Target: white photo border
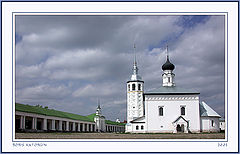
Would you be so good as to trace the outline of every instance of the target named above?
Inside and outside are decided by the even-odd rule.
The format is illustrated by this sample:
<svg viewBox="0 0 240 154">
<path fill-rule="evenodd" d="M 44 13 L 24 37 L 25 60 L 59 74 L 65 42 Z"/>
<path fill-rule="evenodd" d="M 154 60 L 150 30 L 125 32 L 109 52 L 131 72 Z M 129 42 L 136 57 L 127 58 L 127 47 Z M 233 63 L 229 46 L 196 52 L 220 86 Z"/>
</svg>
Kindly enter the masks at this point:
<svg viewBox="0 0 240 154">
<path fill-rule="evenodd" d="M 3 2 L 2 9 L 2 85 L 2 151 L 7 152 L 36 152 L 40 150 L 43 152 L 81 152 L 108 152 L 231 152 L 238 150 L 238 118 L 233 115 L 238 115 L 238 83 L 238 78 L 236 75 L 238 71 L 238 47 L 238 14 L 237 10 L 238 4 L 230 2 L 23 2 Z M 14 123 L 15 99 L 15 32 L 15 15 L 48 15 L 56 15 L 141 15 L 225 15 L 225 75 L 225 110 L 226 126 L 232 126 L 226 129 L 225 139 L 197 140 L 192 140 L 188 139 L 171 141 L 167 140 L 100 140 L 48 140 L 36 139 L 38 140 L 15 139 Z M 14 146 L 14 144 L 22 144 L 25 146 Z M 26 144 L 32 144 L 33 146 L 27 148 Z M 177 12 L 173 12 L 177 8 L 173 6 L 179 6 Z M 34 146 L 34 144 L 43 144 L 43 146 Z M 93 141 L 96 148 L 92 148 Z"/>
</svg>

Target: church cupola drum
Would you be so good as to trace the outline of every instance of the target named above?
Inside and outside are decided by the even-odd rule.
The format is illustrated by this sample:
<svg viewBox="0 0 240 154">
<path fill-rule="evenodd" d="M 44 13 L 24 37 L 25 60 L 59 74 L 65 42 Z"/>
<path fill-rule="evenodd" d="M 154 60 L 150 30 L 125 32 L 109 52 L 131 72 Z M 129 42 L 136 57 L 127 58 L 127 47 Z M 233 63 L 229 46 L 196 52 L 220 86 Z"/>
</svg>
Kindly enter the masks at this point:
<svg viewBox="0 0 240 154">
<path fill-rule="evenodd" d="M 132 74 L 130 79 L 127 83 L 127 121 L 128 123 L 133 120 L 137 118 L 142 117 L 144 114 L 143 95 L 143 88 L 144 82 L 141 77 L 138 73 L 138 69 L 137 64 L 135 50 L 136 48 L 134 44 L 134 55 L 133 70 L 133 74 Z"/>
<path fill-rule="evenodd" d="M 164 87 L 169 86 L 167 87 L 175 86 L 174 80 L 175 74 L 174 75 L 173 71 L 175 68 L 175 66 L 169 61 L 168 50 L 168 46 L 167 49 L 167 58 L 166 62 L 162 65 L 163 75 L 162 73 L 163 84 L 162 84 Z"/>
</svg>

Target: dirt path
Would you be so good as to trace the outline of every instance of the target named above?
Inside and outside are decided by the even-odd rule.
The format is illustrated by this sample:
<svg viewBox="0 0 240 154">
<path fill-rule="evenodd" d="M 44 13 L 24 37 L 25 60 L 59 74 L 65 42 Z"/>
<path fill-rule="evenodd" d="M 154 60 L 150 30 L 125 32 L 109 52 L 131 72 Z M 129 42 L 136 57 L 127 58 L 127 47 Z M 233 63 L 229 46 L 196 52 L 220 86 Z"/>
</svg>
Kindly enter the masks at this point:
<svg viewBox="0 0 240 154">
<path fill-rule="evenodd" d="M 223 133 L 211 133 L 191 134 L 128 134 L 108 133 L 16 133 L 16 139 L 223 139 L 225 138 L 225 134 Z"/>
</svg>

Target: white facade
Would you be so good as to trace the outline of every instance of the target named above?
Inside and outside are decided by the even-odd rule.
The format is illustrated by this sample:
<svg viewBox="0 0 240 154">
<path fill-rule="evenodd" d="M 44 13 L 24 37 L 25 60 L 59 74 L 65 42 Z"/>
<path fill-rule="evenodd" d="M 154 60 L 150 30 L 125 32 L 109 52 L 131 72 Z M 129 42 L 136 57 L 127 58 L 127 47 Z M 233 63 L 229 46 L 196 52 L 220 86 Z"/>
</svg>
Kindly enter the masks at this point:
<svg viewBox="0 0 240 154">
<path fill-rule="evenodd" d="M 201 117 L 201 131 L 204 132 L 218 132 L 220 131 L 219 124 L 219 117 Z"/>
<path fill-rule="evenodd" d="M 195 95 L 189 95 L 185 96 L 177 95 L 146 95 L 145 99 L 146 109 L 146 115 L 145 113 L 146 121 L 146 132 L 150 132 L 154 133 L 155 132 L 172 133 L 176 132 L 178 125 L 182 127 L 184 127 L 183 132 L 200 132 L 200 126 L 199 105 L 199 98 L 197 94 Z M 160 115 L 160 108 L 162 108 L 163 112 L 164 113 Z M 183 113 L 181 113 L 181 109 L 186 111 Z M 181 116 L 182 118 L 179 117 Z"/>
<path fill-rule="evenodd" d="M 219 115 L 210 107 L 204 102 L 202 102 L 204 101 L 200 102 L 201 114 L 200 112 L 201 118 L 201 131 L 204 132 L 219 132 L 220 130 L 220 125 L 219 121 L 220 115 Z"/>
<path fill-rule="evenodd" d="M 131 81 L 127 83 L 127 100 L 128 104 L 127 115 L 127 122 L 129 122 L 136 118 L 140 117 L 144 115 L 143 95 L 143 82 L 141 81 Z"/>
<path fill-rule="evenodd" d="M 215 132 L 219 132 L 219 120 L 220 116 L 212 109 L 204 103 L 205 102 L 200 103 L 199 92 L 183 89 L 176 86 L 174 80 L 175 75 L 173 71 L 175 67 L 169 60 L 169 58 L 167 55 L 167 61 L 162 67 L 163 71 L 162 78 L 162 87 L 149 92 L 144 92 L 143 85 L 144 82 L 138 74 L 138 70 L 137 66 L 136 59 L 134 61 L 133 74 L 131 78 L 127 83 L 127 123 L 125 128 L 126 132 L 137 133 L 176 133 L 180 132 L 185 133 L 199 133 L 200 131 Z M 136 89 L 139 83 L 142 89 Z"/>
</svg>

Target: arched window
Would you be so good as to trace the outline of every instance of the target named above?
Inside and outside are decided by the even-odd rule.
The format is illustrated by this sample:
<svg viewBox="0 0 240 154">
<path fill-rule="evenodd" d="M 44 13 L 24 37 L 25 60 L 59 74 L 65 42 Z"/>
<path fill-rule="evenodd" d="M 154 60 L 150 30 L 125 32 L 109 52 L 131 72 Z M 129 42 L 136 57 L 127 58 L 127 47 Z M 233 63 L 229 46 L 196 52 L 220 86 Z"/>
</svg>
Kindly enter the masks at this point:
<svg viewBox="0 0 240 154">
<path fill-rule="evenodd" d="M 140 92 L 141 88 L 141 84 L 138 84 L 138 89 Z"/>
<path fill-rule="evenodd" d="M 141 127 L 141 130 L 145 129 L 144 128 L 143 124 Z"/>
<path fill-rule="evenodd" d="M 185 115 L 185 107 L 183 105 L 181 108 L 181 115 Z"/>
<path fill-rule="evenodd" d="M 136 130 L 140 129 L 139 128 L 138 124 L 136 127 Z"/>
<path fill-rule="evenodd" d="M 159 107 L 159 116 L 163 116 L 163 107 Z"/>
<path fill-rule="evenodd" d="M 132 84 L 132 90 L 134 91 L 136 88 L 135 89 L 136 85 L 134 84 Z"/>
</svg>

